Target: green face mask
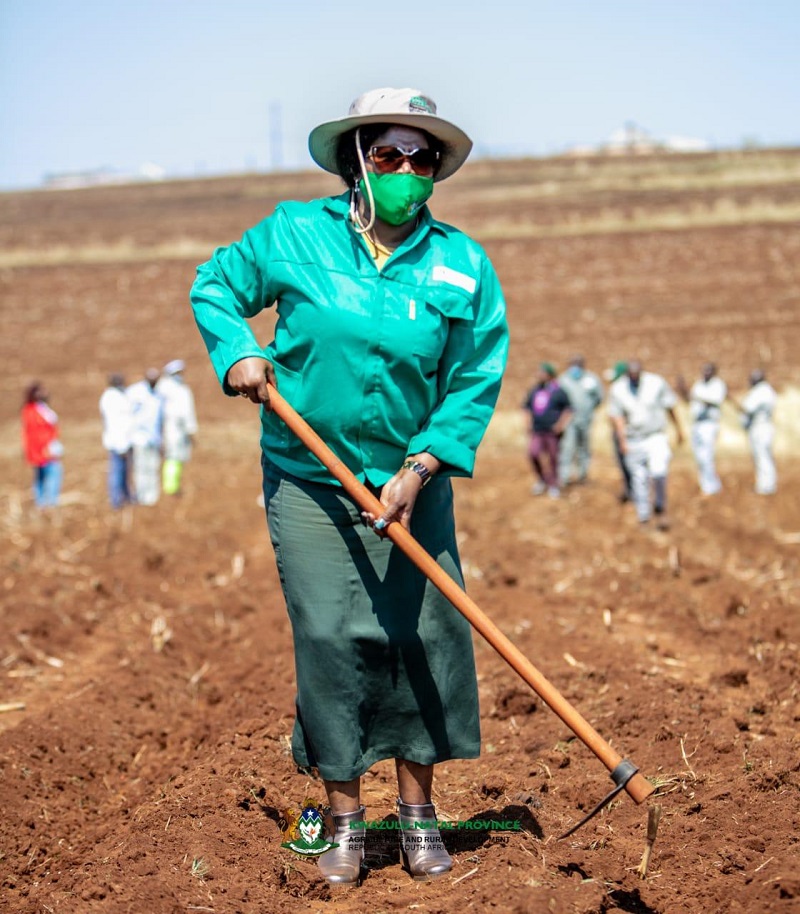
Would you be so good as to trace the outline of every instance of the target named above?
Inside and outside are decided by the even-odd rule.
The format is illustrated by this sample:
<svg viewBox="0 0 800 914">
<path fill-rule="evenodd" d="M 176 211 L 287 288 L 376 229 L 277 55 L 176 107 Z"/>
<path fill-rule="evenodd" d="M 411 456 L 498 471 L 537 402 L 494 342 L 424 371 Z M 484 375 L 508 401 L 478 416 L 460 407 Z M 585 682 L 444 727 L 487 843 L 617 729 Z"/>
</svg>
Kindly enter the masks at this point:
<svg viewBox="0 0 800 914">
<path fill-rule="evenodd" d="M 376 217 L 392 225 L 400 225 L 414 218 L 420 209 L 433 193 L 433 178 L 420 176 L 412 173 L 392 173 L 380 175 L 368 171 L 367 175 L 374 200 Z M 368 199 L 363 177 L 359 183 L 359 188 L 363 196 Z"/>
</svg>

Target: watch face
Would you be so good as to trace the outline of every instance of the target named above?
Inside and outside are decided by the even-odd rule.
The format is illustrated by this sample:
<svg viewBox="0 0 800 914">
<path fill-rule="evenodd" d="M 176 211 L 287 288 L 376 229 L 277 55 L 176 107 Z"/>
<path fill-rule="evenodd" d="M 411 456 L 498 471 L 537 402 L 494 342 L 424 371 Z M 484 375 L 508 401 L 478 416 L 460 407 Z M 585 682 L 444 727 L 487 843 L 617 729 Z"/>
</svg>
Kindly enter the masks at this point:
<svg viewBox="0 0 800 914">
<path fill-rule="evenodd" d="M 402 466 L 402 469 L 410 469 L 418 475 L 422 481 L 423 486 L 428 482 L 431 477 L 431 472 L 425 465 L 418 461 L 406 460 Z"/>
</svg>

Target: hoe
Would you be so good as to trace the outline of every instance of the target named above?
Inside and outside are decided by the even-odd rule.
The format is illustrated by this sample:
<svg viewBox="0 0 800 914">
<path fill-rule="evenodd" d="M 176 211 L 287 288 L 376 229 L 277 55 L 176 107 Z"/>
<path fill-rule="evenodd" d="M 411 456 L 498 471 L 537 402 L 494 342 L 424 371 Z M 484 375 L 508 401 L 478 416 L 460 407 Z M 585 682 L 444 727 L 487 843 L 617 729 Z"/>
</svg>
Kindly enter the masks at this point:
<svg viewBox="0 0 800 914">
<path fill-rule="evenodd" d="M 634 764 L 617 753 L 499 629 L 458 585 L 399 523 L 391 523 L 386 528 L 386 535 L 442 593 L 453 605 L 563 722 L 598 758 L 607 768 L 615 786 L 607 796 L 581 820 L 559 838 L 566 838 L 591 819 L 623 790 L 639 805 L 656 789 L 640 773 Z M 379 501 L 336 456 L 317 434 L 271 385 L 268 385 L 271 408 L 301 441 L 321 462 L 363 510 L 377 516 L 383 513 L 383 507 Z M 649 811 L 648 844 L 655 840 L 655 828 L 658 806 Z"/>
</svg>

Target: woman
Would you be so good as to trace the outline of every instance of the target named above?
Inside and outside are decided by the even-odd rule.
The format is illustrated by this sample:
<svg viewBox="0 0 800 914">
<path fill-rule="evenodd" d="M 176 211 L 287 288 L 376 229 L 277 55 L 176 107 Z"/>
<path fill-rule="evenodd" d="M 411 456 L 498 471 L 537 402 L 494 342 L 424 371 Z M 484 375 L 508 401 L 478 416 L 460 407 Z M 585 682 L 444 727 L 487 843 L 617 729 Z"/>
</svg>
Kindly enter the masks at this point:
<svg viewBox="0 0 800 914">
<path fill-rule="evenodd" d="M 26 390 L 21 416 L 23 443 L 26 461 L 33 467 L 33 491 L 36 507 L 45 508 L 56 506 L 59 500 L 62 478 L 62 469 L 61 458 L 64 450 L 59 440 L 58 417 L 48 404 L 49 395 L 43 384 L 37 381 L 32 383 Z"/>
<path fill-rule="evenodd" d="M 378 759 L 396 759 L 404 865 L 416 879 L 447 873 L 452 864 L 436 829 L 414 830 L 415 823 L 436 819 L 430 793 L 435 762 L 479 755 L 477 688 L 469 624 L 382 534 L 388 523 L 401 522 L 456 580 L 462 580 L 454 533 L 450 476 L 471 476 L 476 451 L 496 402 L 507 353 L 505 306 L 496 275 L 481 247 L 454 228 L 434 220 L 426 205 L 435 184 L 453 174 L 467 158 L 472 143 L 462 130 L 437 116 L 433 101 L 414 89 L 378 89 L 357 98 L 346 117 L 320 125 L 310 134 L 309 149 L 317 165 L 342 177 L 348 189 L 341 196 L 279 206 L 276 212 L 199 268 L 191 295 L 196 319 L 225 392 L 261 403 L 264 491 L 270 531 L 294 635 L 298 695 L 292 754 L 300 766 L 316 766 L 324 782 L 339 846 L 320 856 L 320 869 L 330 883 L 356 883 L 361 877 L 365 810 L 360 801 L 360 778 Z M 385 510 L 379 518 L 362 513 L 331 476 L 270 410 L 267 381 L 272 382 L 357 476 L 378 495 Z M 274 340 L 263 351 L 245 322 L 272 303 L 279 310 Z"/>
</svg>

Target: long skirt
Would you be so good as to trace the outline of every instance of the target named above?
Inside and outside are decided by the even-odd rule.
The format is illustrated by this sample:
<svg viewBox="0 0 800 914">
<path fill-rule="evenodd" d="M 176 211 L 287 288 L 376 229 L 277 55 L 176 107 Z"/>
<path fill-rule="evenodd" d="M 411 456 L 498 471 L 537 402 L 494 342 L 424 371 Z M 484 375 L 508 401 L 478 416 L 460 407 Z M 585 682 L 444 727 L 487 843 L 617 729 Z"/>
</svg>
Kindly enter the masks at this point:
<svg viewBox="0 0 800 914">
<path fill-rule="evenodd" d="M 397 758 L 427 765 L 455 758 L 476 758 L 480 749 L 479 710 L 470 624 L 388 538 L 382 539 L 361 521 L 360 509 L 340 487 L 308 482 L 285 474 L 264 460 L 264 490 L 270 534 L 293 632 L 297 686 L 296 717 L 292 740 L 293 758 L 301 767 L 316 767 L 324 780 L 348 781 L 360 776 L 380 759 Z M 412 535 L 459 584 L 463 582 L 455 537 L 452 488 L 448 478 L 436 477 L 419 494 L 412 518 Z"/>
</svg>

